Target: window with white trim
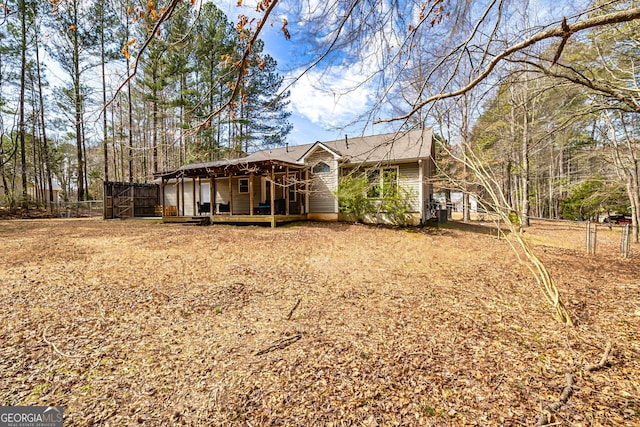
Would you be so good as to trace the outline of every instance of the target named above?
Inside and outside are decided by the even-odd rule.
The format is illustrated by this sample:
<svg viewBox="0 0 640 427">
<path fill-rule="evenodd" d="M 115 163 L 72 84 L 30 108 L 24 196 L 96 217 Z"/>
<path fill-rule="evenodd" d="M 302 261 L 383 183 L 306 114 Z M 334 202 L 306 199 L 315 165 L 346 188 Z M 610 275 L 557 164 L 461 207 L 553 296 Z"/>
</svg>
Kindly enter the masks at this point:
<svg viewBox="0 0 640 427">
<path fill-rule="evenodd" d="M 366 174 L 368 184 L 367 195 L 368 198 L 378 199 L 393 195 L 397 192 L 398 188 L 399 169 L 397 166 L 378 168 L 367 169 Z"/>
</svg>

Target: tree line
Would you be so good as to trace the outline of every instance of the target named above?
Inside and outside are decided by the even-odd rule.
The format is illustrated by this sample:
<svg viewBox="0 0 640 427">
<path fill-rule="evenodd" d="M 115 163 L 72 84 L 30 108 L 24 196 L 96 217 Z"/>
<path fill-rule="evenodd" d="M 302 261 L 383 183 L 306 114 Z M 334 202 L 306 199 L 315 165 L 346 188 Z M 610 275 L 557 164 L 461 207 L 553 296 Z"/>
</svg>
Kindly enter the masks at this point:
<svg viewBox="0 0 640 427">
<path fill-rule="evenodd" d="M 306 41 L 307 72 L 319 66 L 327 76 L 346 67 L 360 70 L 363 80 L 354 82 L 354 89 L 366 84 L 376 101 L 362 119 L 369 123 L 392 123 L 396 127 L 431 126 L 438 135 L 443 154 L 456 162 L 441 161 L 441 185 L 483 198 L 481 180 L 502 197 L 497 203 L 483 199 L 493 209 L 511 211 L 524 226 L 532 216 L 574 219 L 590 218 L 607 211 L 631 215 L 637 239 L 640 205 L 637 38 L 640 9 L 632 0 L 596 0 L 578 5 L 549 3 L 543 20 L 536 15 L 536 5 L 508 0 L 453 2 L 443 0 L 394 2 L 349 0 L 319 3 L 282 0 L 258 1 L 257 20 L 241 15 L 234 25 L 209 2 L 198 8 L 188 1 L 125 3 L 55 1 L 45 6 L 22 0 L 5 8 L 1 55 L 3 119 L 12 126 L 3 125 L 2 180 L 30 177 L 36 182 L 46 182 L 48 171 L 56 171 L 60 183 L 75 182 L 79 200 L 87 197 L 90 184 L 101 179 L 148 181 L 156 171 L 170 169 L 184 163 L 241 154 L 256 145 L 280 144 L 289 129 L 286 108 L 288 93 L 258 37 L 262 28 L 282 18 L 283 37 Z M 70 81 L 55 88 L 49 101 L 43 90 L 47 84 L 38 55 L 43 44 Z M 86 121 L 92 113 L 103 121 Z M 489 180 L 473 175 L 480 170 Z"/>
<path fill-rule="evenodd" d="M 158 18 L 168 7 L 152 2 L 59 0 L 48 2 L 17 0 L 0 5 L 0 170 L 3 202 L 13 208 L 36 203 L 43 206 L 54 204 L 52 188 L 59 182 L 64 199 L 81 201 L 101 197 L 102 181 L 150 182 L 155 174 L 189 163 L 239 156 L 257 148 L 281 145 L 290 131 L 287 91 L 280 91 L 283 78 L 277 71 L 277 62 L 264 51 L 264 43 L 257 38 L 246 55 L 250 35 L 247 30 L 233 23 L 211 2 L 197 8 L 188 2 L 177 2 L 173 7 L 171 20 L 158 25 Z M 236 70 L 241 60 L 243 64 L 243 76 L 240 87 L 236 87 Z"/>
<path fill-rule="evenodd" d="M 482 103 L 482 110 L 468 135 L 470 148 L 485 169 L 490 171 L 506 201 L 517 213 L 524 226 L 530 217 L 559 218 L 574 220 L 596 219 L 614 213 L 631 216 L 634 226 L 634 240 L 638 242 L 638 222 L 640 211 L 640 104 L 637 97 L 638 76 L 637 72 L 640 24 L 637 19 L 613 25 L 597 27 L 580 36 L 566 33 L 573 38 L 570 42 L 543 46 L 512 58 L 501 79 Z M 632 5 L 627 2 L 594 2 L 595 7 L 588 20 L 619 12 L 627 12 Z"/>
</svg>

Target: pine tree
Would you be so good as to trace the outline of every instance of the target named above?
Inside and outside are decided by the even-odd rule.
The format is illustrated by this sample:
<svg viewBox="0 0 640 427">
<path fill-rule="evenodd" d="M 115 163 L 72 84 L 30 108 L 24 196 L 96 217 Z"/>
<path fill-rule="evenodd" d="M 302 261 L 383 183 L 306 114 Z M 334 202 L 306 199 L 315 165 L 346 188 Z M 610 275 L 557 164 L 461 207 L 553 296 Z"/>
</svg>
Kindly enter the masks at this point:
<svg viewBox="0 0 640 427">
<path fill-rule="evenodd" d="M 55 40 L 56 44 L 55 48 L 48 49 L 51 55 L 68 74 L 71 79 L 71 83 L 66 92 L 68 96 L 66 97 L 73 109 L 73 128 L 75 133 L 77 164 L 77 201 L 84 201 L 88 195 L 86 174 L 84 120 L 84 110 L 88 100 L 88 92 L 84 82 L 85 72 L 95 65 L 88 62 L 90 47 L 96 46 L 98 42 L 96 35 L 91 26 L 88 17 L 90 13 L 85 3 L 80 0 L 65 0 L 59 2 L 54 16 L 57 31 Z"/>
</svg>

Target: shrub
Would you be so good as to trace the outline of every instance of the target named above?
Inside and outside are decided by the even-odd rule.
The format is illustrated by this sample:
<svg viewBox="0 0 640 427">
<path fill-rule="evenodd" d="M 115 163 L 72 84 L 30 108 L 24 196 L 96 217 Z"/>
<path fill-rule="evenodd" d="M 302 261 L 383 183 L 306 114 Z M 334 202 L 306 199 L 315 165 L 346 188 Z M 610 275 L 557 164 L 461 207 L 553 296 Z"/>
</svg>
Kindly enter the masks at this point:
<svg viewBox="0 0 640 427">
<path fill-rule="evenodd" d="M 374 210 L 372 200 L 367 197 L 368 184 L 366 176 L 353 176 L 349 175 L 341 178 L 337 190 L 335 194 L 338 200 L 339 207 L 339 211 L 347 214 L 351 216 L 355 222 L 362 221 L 367 214 Z"/>
<path fill-rule="evenodd" d="M 367 176 L 363 174 L 357 176 L 349 175 L 341 178 L 335 194 L 338 200 L 339 211 L 346 214 L 355 222 L 363 222 L 367 216 L 378 217 L 383 214 L 386 221 L 396 225 L 407 225 L 410 219 L 411 201 L 414 196 L 414 192 L 395 185 L 390 187 L 388 191 L 383 192 L 376 188 L 377 194 L 381 197 L 371 198 L 372 189 Z"/>
</svg>

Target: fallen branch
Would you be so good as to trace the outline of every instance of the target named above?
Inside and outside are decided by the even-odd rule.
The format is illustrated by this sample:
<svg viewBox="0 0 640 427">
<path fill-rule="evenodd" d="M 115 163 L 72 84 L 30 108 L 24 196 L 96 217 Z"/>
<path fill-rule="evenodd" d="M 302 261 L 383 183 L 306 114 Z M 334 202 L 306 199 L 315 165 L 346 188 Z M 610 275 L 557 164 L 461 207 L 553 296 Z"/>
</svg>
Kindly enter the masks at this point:
<svg viewBox="0 0 640 427">
<path fill-rule="evenodd" d="M 291 336 L 285 337 L 276 341 L 266 348 L 255 353 L 257 356 L 265 354 L 279 349 L 283 349 L 287 347 L 302 338 L 300 334 L 296 334 Z"/>
<path fill-rule="evenodd" d="M 565 387 L 562 392 L 558 401 L 548 405 L 543 409 L 543 413 L 539 417 L 536 425 L 537 427 L 548 426 L 551 421 L 550 416 L 555 413 L 565 404 L 566 404 L 573 392 L 574 380 L 573 374 L 567 373 L 565 379 L 566 383 Z"/>
<path fill-rule="evenodd" d="M 43 331 L 43 339 L 46 343 L 52 347 L 55 352 L 62 356 L 66 358 L 80 358 L 83 356 L 74 356 L 68 355 L 60 351 L 55 344 L 47 339 L 46 334 L 46 333 L 48 326 L 46 326 Z"/>
<path fill-rule="evenodd" d="M 295 304 L 288 314 L 286 318 L 286 320 L 290 320 L 294 312 L 298 307 L 302 299 L 298 298 Z"/>
<path fill-rule="evenodd" d="M 592 372 L 601 369 L 605 366 L 607 362 L 607 358 L 608 358 L 612 349 L 612 342 L 608 340 L 605 350 L 601 359 L 597 364 L 593 364 L 586 366 L 585 370 L 588 372 Z"/>
</svg>

